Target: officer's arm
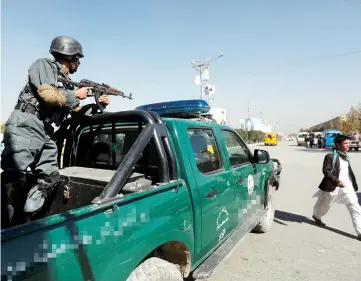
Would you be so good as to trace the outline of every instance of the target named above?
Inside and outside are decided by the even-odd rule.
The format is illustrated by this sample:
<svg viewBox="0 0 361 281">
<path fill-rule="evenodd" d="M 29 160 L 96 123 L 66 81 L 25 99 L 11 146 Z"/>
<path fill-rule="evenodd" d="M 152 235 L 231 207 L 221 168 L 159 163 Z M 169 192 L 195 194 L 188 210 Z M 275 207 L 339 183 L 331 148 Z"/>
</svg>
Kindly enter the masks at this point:
<svg viewBox="0 0 361 281">
<path fill-rule="evenodd" d="M 30 82 L 36 90 L 42 85 L 46 84 L 47 85 L 55 86 L 57 84 L 56 77 L 56 70 L 52 66 L 50 62 L 44 59 L 39 59 L 32 64 L 29 69 L 28 72 Z M 65 107 L 71 110 L 80 105 L 80 101 L 75 97 L 75 90 L 59 89 L 65 98 L 65 103 L 63 107 Z"/>
</svg>

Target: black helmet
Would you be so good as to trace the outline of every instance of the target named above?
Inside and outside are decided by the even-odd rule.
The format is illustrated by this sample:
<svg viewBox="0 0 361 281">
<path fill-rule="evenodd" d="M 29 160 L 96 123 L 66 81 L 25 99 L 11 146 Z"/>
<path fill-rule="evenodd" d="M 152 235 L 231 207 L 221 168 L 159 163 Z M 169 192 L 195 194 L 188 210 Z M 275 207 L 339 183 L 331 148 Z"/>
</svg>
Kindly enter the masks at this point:
<svg viewBox="0 0 361 281">
<path fill-rule="evenodd" d="M 52 54 L 57 53 L 65 55 L 79 55 L 79 57 L 84 57 L 81 44 L 78 41 L 71 37 L 67 36 L 60 36 L 56 37 L 52 40 L 49 52 Z"/>
</svg>

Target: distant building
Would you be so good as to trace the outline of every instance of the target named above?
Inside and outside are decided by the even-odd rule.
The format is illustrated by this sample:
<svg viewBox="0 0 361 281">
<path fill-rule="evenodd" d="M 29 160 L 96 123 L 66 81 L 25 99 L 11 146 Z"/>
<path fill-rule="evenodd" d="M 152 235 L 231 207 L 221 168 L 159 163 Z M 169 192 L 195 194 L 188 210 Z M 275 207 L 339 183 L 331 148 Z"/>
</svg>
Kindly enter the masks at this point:
<svg viewBox="0 0 361 281">
<path fill-rule="evenodd" d="M 320 132 L 329 129 L 334 129 L 338 127 L 339 127 L 341 121 L 343 121 L 346 119 L 346 115 L 343 115 L 339 116 L 324 122 L 313 126 L 308 129 L 309 131 L 314 132 Z"/>
</svg>

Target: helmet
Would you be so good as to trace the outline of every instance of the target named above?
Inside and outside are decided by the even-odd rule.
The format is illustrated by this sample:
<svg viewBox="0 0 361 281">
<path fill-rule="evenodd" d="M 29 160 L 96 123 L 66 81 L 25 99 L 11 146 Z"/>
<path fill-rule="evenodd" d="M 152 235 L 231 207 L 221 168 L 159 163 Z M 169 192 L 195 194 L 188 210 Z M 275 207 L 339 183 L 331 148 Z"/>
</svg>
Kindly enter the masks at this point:
<svg viewBox="0 0 361 281">
<path fill-rule="evenodd" d="M 52 40 L 49 52 L 52 54 L 57 53 L 65 55 L 79 55 L 80 58 L 84 57 L 81 44 L 78 41 L 71 37 L 67 36 L 60 36 L 56 37 Z"/>
</svg>

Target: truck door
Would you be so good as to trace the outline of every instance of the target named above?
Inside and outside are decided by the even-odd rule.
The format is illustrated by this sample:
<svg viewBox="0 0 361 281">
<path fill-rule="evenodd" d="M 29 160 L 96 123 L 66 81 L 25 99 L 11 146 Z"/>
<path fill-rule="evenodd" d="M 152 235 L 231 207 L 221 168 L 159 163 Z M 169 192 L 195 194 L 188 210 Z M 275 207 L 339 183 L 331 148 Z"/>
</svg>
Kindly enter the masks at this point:
<svg viewBox="0 0 361 281">
<path fill-rule="evenodd" d="M 262 170 L 257 170 L 257 166 L 252 161 L 252 154 L 246 145 L 236 133 L 230 130 L 222 129 L 222 134 L 226 147 L 230 163 L 233 183 L 232 183 L 235 187 L 236 208 L 238 215 L 238 225 L 241 225 L 251 219 L 252 214 L 255 214 L 256 209 L 261 203 L 262 194 L 261 177 Z"/>
<path fill-rule="evenodd" d="M 189 141 L 187 144 L 194 177 L 196 182 L 199 194 L 202 213 L 201 255 L 208 253 L 223 240 L 236 225 L 236 214 L 229 211 L 233 208 L 234 202 L 234 193 L 230 171 L 225 169 L 224 160 L 221 155 L 214 133 L 210 128 L 188 128 L 187 130 Z"/>
</svg>

